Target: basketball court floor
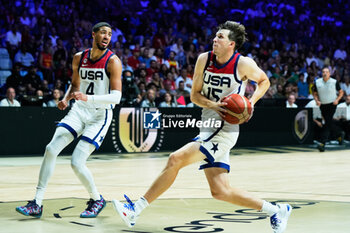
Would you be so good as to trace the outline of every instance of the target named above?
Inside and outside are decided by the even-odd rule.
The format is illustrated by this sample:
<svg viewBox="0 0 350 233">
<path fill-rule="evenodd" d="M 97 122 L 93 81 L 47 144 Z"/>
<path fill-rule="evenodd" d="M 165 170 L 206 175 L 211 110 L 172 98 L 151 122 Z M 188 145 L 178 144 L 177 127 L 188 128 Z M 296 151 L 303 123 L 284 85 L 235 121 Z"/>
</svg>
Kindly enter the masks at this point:
<svg viewBox="0 0 350 233">
<path fill-rule="evenodd" d="M 264 213 L 212 199 L 203 171 L 198 171 L 198 164 L 190 165 L 181 171 L 173 186 L 143 212 L 134 228 L 127 228 L 114 210 L 110 201 L 114 199 L 122 200 L 125 192 L 131 199 L 137 199 L 144 193 L 166 164 L 168 153 L 144 153 L 140 154 L 124 154 L 92 155 L 88 162 L 88 166 L 94 175 L 97 186 L 100 192 L 108 202 L 106 207 L 96 219 L 82 219 L 78 217 L 86 207 L 88 195 L 70 167 L 70 156 L 59 156 L 54 174 L 49 183 L 43 204 L 44 210 L 42 218 L 38 219 L 21 215 L 14 210 L 16 206 L 26 204 L 27 200 L 33 199 L 42 157 L 16 157 L 0 158 L 0 232 L 9 233 L 113 233 L 124 232 L 147 233 L 170 232 L 195 232 L 199 233 L 214 232 L 245 233 L 270 233 L 269 219 Z M 288 202 L 294 207 L 285 233 L 341 233 L 350 232 L 350 150 L 342 148 L 319 153 L 315 148 L 305 147 L 265 147 L 263 148 L 244 148 L 232 150 L 230 180 L 232 186 L 248 190 L 257 196 L 273 202 Z"/>
</svg>

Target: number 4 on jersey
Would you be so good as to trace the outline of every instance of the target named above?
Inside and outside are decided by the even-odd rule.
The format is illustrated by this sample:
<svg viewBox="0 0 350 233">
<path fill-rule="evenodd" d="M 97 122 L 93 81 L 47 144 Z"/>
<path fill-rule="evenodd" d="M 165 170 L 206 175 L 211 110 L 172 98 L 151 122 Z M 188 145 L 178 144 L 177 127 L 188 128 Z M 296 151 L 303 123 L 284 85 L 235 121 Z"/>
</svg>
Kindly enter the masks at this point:
<svg viewBox="0 0 350 233">
<path fill-rule="evenodd" d="M 86 93 L 86 94 L 90 95 L 94 95 L 94 84 L 92 81 L 87 88 Z"/>
</svg>

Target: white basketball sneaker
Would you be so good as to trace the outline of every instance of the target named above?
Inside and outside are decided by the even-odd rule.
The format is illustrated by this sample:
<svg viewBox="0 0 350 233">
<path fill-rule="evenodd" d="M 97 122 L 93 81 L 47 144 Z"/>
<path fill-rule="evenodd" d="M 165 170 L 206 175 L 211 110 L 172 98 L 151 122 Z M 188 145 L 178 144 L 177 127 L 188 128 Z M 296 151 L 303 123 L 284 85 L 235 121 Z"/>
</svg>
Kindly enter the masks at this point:
<svg viewBox="0 0 350 233">
<path fill-rule="evenodd" d="M 285 230 L 287 225 L 288 219 L 292 211 L 292 207 L 288 204 L 277 204 L 279 211 L 275 214 L 270 217 L 270 222 L 274 233 L 283 233 Z"/>
<path fill-rule="evenodd" d="M 126 224 L 130 228 L 134 226 L 138 217 L 138 215 L 136 215 L 135 209 L 135 205 L 125 194 L 124 196 L 128 203 L 121 203 L 120 201 L 116 200 L 112 200 L 113 205 L 115 209 Z"/>
</svg>

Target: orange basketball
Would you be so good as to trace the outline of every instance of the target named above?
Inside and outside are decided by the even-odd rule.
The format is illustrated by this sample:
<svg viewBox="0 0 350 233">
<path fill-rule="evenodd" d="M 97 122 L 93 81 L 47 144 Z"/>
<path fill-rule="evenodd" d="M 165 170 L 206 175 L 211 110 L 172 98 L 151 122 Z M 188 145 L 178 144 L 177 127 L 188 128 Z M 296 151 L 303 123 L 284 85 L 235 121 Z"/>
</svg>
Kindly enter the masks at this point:
<svg viewBox="0 0 350 233">
<path fill-rule="evenodd" d="M 250 101 L 245 97 L 238 94 L 232 94 L 227 96 L 222 99 L 222 102 L 226 102 L 228 104 L 224 107 L 227 111 L 227 112 L 224 117 L 224 120 L 231 124 L 241 124 L 245 122 L 249 119 L 252 112 L 252 109 Z"/>
</svg>

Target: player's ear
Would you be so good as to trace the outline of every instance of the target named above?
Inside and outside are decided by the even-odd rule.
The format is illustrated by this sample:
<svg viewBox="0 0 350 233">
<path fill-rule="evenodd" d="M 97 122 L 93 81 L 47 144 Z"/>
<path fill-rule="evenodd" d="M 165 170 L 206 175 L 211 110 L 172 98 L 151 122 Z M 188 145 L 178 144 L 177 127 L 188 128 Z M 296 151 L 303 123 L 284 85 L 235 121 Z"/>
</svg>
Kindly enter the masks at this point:
<svg viewBox="0 0 350 233">
<path fill-rule="evenodd" d="M 236 47 L 235 41 L 231 41 L 230 44 L 231 47 L 234 48 Z"/>
</svg>

